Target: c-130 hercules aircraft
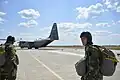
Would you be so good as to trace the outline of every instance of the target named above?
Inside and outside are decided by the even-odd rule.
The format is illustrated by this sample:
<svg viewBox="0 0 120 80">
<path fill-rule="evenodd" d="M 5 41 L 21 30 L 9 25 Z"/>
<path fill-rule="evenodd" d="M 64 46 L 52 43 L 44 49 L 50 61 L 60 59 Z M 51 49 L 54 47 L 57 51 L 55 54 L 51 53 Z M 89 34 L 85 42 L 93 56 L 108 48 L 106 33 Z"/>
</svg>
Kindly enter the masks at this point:
<svg viewBox="0 0 120 80">
<path fill-rule="evenodd" d="M 48 38 L 39 40 L 36 40 L 32 42 L 33 41 L 19 41 L 19 47 L 23 48 L 27 47 L 28 49 L 32 49 L 33 48 L 37 49 L 41 47 L 45 47 L 49 44 L 55 40 L 59 40 L 58 32 L 57 28 L 57 24 L 55 23 L 54 23 L 50 34 Z"/>
</svg>

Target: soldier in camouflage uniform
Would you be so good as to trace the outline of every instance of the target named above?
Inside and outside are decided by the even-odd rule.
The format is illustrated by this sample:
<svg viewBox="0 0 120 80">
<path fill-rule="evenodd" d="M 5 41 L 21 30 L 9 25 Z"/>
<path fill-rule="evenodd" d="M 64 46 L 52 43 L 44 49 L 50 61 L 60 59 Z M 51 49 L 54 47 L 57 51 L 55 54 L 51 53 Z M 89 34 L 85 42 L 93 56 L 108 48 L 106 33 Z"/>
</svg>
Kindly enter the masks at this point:
<svg viewBox="0 0 120 80">
<path fill-rule="evenodd" d="M 85 75 L 81 77 L 81 80 L 103 80 L 103 76 L 100 71 L 100 63 L 101 59 L 100 61 L 100 56 L 98 52 L 99 52 L 97 48 L 91 45 L 93 44 L 92 40 L 92 37 L 90 33 L 91 32 L 82 32 L 80 36 L 82 43 L 85 47 L 85 51 L 86 63 L 86 70 L 87 70 Z"/>
<path fill-rule="evenodd" d="M 3 70 L 2 75 L 2 80 L 6 80 L 4 79 L 11 80 L 15 80 L 16 79 L 17 71 L 17 65 L 19 64 L 18 57 L 16 53 L 16 51 L 13 44 L 14 44 L 15 40 L 15 38 L 11 36 L 8 36 L 7 40 L 5 44 L 5 51 L 7 55 L 6 56 L 6 61 L 3 67 L 2 66 Z"/>
</svg>

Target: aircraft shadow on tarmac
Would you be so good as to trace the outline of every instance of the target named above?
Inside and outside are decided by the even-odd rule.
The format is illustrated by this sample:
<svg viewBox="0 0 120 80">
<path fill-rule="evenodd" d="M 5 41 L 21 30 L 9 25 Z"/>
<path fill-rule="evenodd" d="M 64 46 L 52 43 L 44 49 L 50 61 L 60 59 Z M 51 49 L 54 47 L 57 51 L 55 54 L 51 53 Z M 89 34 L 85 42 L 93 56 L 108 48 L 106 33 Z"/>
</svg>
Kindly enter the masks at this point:
<svg viewBox="0 0 120 80">
<path fill-rule="evenodd" d="M 60 49 L 55 49 L 51 48 L 53 49 L 48 48 L 44 49 L 40 48 L 37 50 L 62 50 Z"/>
<path fill-rule="evenodd" d="M 34 49 L 30 49 L 25 48 L 21 49 L 16 49 L 19 50 L 62 50 L 64 49 L 60 49 L 52 48 L 44 48 Z"/>
</svg>

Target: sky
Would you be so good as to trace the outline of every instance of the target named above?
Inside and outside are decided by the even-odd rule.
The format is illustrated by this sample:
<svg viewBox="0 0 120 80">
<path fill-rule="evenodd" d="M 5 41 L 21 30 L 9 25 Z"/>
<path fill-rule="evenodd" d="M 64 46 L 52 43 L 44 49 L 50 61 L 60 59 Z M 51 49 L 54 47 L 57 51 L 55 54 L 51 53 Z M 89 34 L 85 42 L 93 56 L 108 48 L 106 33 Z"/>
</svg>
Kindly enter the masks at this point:
<svg viewBox="0 0 120 80">
<path fill-rule="evenodd" d="M 44 39 L 48 37 L 50 33 L 53 23 L 57 23 L 58 30 L 60 39 L 51 43 L 50 45 L 81 45 L 80 39 L 79 37 L 81 32 L 85 31 L 89 31 L 92 34 L 93 38 L 93 42 L 94 44 L 105 45 L 120 45 L 120 0 L 72 0 L 0 0 L 0 38 L 5 38 L 9 35 L 15 36 L 18 41 L 21 37 L 23 41 L 24 40 L 35 40 L 39 38 L 43 38 Z"/>
</svg>

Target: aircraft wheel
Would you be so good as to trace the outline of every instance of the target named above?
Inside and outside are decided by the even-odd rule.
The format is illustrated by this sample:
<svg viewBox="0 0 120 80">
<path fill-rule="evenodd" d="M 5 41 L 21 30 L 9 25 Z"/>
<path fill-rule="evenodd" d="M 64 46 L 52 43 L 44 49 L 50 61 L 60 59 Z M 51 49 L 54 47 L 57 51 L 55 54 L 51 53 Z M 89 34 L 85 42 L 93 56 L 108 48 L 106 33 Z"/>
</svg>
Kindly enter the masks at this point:
<svg viewBox="0 0 120 80">
<path fill-rule="evenodd" d="M 21 47 L 22 50 L 24 47 Z"/>
<path fill-rule="evenodd" d="M 28 47 L 28 49 L 32 49 L 32 47 Z"/>
<path fill-rule="evenodd" d="M 35 49 L 38 49 L 38 47 L 35 47 Z"/>
</svg>

